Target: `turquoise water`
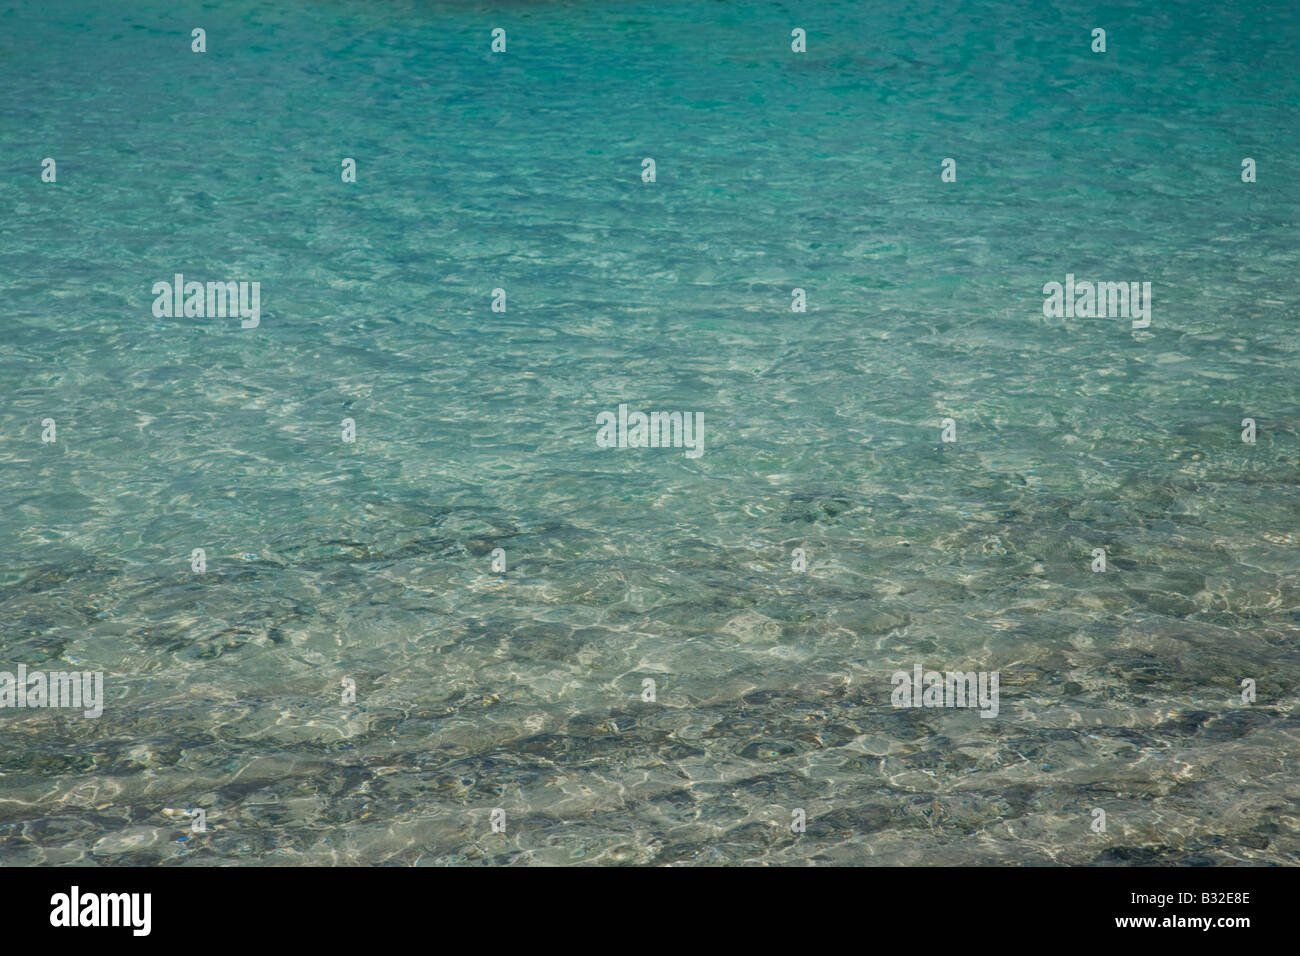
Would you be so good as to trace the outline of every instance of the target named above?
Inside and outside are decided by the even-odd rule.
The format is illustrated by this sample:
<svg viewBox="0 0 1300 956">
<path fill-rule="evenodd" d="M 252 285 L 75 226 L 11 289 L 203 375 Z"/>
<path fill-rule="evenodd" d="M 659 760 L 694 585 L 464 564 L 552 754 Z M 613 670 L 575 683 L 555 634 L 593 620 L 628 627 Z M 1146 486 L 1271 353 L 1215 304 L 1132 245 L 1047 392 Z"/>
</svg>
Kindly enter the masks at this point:
<svg viewBox="0 0 1300 956">
<path fill-rule="evenodd" d="M 1300 474 L 1297 8 L 1291 4 L 1107 6 L 988 3 L 256 3 L 95 5 L 21 0 L 0 14 L 0 279 L 5 331 L 0 349 L 0 669 L 103 671 L 103 717 L 46 709 L 0 709 L 0 863 L 261 863 L 1292 864 L 1299 862 Z M 1001 711 L 892 708 L 890 674 L 914 668 L 999 672 Z M 155 317 L 152 287 L 179 272 L 199 281 L 260 281 L 260 326 L 220 317 Z M 705 450 L 597 447 L 596 416 L 620 406 L 701 414 Z M 1066 278 L 1152 283 L 1152 319 L 1044 317 L 1042 288 Z M 190 52 L 192 28 L 207 30 L 207 53 Z M 1107 29 L 1107 52 L 1090 52 L 1092 28 Z M 491 54 L 492 28 L 507 30 L 507 52 Z M 790 51 L 792 28 L 807 30 L 807 53 Z"/>
</svg>

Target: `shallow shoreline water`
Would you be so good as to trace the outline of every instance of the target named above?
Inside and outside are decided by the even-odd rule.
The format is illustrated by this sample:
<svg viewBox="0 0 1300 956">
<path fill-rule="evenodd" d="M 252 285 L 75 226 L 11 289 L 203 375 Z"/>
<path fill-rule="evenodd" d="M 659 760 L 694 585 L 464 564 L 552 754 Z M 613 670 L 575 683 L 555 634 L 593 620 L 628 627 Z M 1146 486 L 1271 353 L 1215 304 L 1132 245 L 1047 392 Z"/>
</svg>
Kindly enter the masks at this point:
<svg viewBox="0 0 1300 956">
<path fill-rule="evenodd" d="M 7 329 L 0 351 L 0 670 L 103 671 L 106 703 L 99 719 L 46 709 L 0 709 L 0 864 L 484 864 L 1295 865 L 1298 861 L 1300 404 L 1294 43 L 1300 11 L 1280 3 L 1246 14 L 1137 10 L 1109 14 L 1107 54 L 1089 53 L 1090 20 L 1020 4 L 819 5 L 798 15 L 777 4 L 284 4 L 276 12 L 244 1 L 191 10 L 150 2 L 129 12 L 20 2 L 0 57 L 0 280 Z M 1152 323 L 1044 317 L 1043 285 L 1066 278 L 1152 282 Z M 892 708 L 890 675 L 914 668 L 998 672 L 1000 711 Z M 261 320 L 154 316 L 153 283 L 175 276 L 261 282 Z M 596 416 L 618 407 L 702 413 L 705 450 L 598 447 Z M 791 27 L 808 29 L 808 53 L 790 53 Z M 490 54 L 492 27 L 508 29 L 508 52 Z M 194 25 L 207 28 L 208 53 L 189 52 Z M 1240 181 L 1242 157 L 1259 161 L 1259 181 Z M 58 159 L 57 183 L 40 182 L 44 156 Z M 341 158 L 357 158 L 357 182 L 340 181 Z"/>
</svg>

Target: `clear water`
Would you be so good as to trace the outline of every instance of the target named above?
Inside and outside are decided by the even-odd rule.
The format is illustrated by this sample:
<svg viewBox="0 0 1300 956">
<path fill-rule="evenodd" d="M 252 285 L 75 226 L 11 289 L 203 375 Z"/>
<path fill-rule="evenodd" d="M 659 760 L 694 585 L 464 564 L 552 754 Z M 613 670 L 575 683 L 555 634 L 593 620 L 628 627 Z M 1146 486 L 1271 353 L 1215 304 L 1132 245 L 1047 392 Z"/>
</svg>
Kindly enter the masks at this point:
<svg viewBox="0 0 1300 956">
<path fill-rule="evenodd" d="M 0 669 L 103 670 L 108 701 L 98 721 L 55 710 L 0 710 L 0 860 L 6 864 L 653 863 L 1300 863 L 1300 592 L 1297 185 L 1300 9 L 1291 4 L 1104 6 L 991 3 L 358 3 L 88 4 L 19 0 L 0 15 L 0 276 L 4 329 L 0 357 Z M 890 673 L 914 666 L 1000 672 L 1001 712 L 890 707 Z M 154 318 L 152 284 L 181 272 L 191 279 L 261 281 L 261 327 L 221 318 Z M 706 451 L 597 448 L 596 415 L 619 406 L 703 413 Z M 1042 285 L 1065 278 L 1152 282 L 1152 321 L 1044 318 Z M 191 833 L 184 810 L 205 808 L 208 832 Z M 1109 31 L 1104 56 L 1088 49 L 1094 25 Z M 194 26 L 207 29 L 207 54 L 189 52 Z M 808 53 L 790 52 L 792 28 L 808 30 Z M 341 158 L 357 159 L 358 182 L 341 183 Z M 505 55 L 488 50 L 496 26 L 509 31 Z M 1242 418 L 1258 421 L 1258 443 L 1241 443 Z M 1241 182 L 1241 158 L 1257 160 L 1258 183 Z M 808 313 L 791 313 L 792 288 L 807 290 Z M 957 159 L 958 182 L 940 182 L 943 158 Z M 956 420 L 957 443 L 939 441 L 942 418 Z M 45 156 L 57 159 L 57 183 L 40 182 Z M 507 289 L 507 313 L 490 310 L 492 289 Z"/>
</svg>

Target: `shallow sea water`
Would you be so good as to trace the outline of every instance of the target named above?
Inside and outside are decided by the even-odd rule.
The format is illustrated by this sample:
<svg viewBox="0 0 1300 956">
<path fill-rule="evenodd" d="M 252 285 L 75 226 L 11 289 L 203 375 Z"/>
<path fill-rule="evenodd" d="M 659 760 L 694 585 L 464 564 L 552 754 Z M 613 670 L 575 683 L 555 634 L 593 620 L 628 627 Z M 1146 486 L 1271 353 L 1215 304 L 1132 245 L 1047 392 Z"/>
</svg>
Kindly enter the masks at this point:
<svg viewBox="0 0 1300 956">
<path fill-rule="evenodd" d="M 1300 578 L 1300 482 L 1297 197 L 1300 9 L 1291 4 L 1074 9 L 1068 4 L 404 3 L 67 4 L 18 0 L 0 30 L 0 390 L 0 669 L 103 670 L 108 702 L 97 721 L 54 710 L 0 710 L 0 863 L 13 864 L 757 864 L 1300 864 Z M 1124 319 L 1044 319 L 1042 286 L 1065 277 L 1153 283 L 1152 327 L 1134 332 Z M 1000 712 L 891 708 L 889 674 L 914 666 L 1000 672 Z M 597 448 L 595 417 L 618 406 L 702 412 L 706 453 Z M 260 280 L 262 320 L 153 317 L 151 285 L 180 271 L 195 280 Z M 181 810 L 204 807 L 209 831 L 191 834 Z M 1106 54 L 1088 51 L 1092 26 L 1108 28 Z M 358 183 L 340 182 L 340 158 L 357 158 Z M 192 27 L 207 29 L 207 54 L 189 52 Z M 808 53 L 789 52 L 794 26 L 808 30 Z M 488 52 L 496 26 L 508 30 L 507 54 Z M 39 181 L 44 156 L 57 159 L 58 183 Z M 958 182 L 940 182 L 942 158 L 958 160 Z M 1244 156 L 1258 161 L 1259 182 L 1240 182 Z M 1258 421 L 1258 443 L 1241 443 L 1242 418 Z M 807 289 L 808 313 L 790 312 L 794 287 Z M 1241 703 L 1242 678 L 1258 681 L 1258 701 Z M 943 418 L 957 421 L 957 443 L 938 440 Z M 657 183 L 641 182 L 642 158 L 656 159 Z"/>
</svg>

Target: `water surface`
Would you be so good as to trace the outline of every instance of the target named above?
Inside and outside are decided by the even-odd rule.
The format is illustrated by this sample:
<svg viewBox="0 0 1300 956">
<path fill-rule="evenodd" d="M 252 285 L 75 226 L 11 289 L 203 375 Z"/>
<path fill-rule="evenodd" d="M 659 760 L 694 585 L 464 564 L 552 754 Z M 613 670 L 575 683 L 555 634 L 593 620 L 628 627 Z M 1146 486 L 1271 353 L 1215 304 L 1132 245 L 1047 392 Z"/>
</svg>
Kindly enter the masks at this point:
<svg viewBox="0 0 1300 956">
<path fill-rule="evenodd" d="M 1297 694 L 1300 678 L 1297 177 L 1300 10 L 1289 4 L 1120 6 L 990 3 L 265 3 L 95 5 L 15 0 L 0 32 L 0 390 L 0 669 L 103 670 L 109 699 L 99 720 L 51 710 L 0 710 L 0 860 L 7 864 L 664 864 L 1291 864 L 1300 863 Z M 1001 712 L 891 708 L 889 674 L 914 666 L 1000 672 Z M 1066 277 L 1153 283 L 1152 321 L 1043 318 L 1043 284 Z M 151 286 L 180 272 L 198 281 L 259 280 L 261 327 L 221 318 L 155 318 Z M 595 416 L 618 406 L 702 413 L 706 451 L 597 448 Z M 191 808 L 206 809 L 208 832 L 188 832 Z M 1094 26 L 1108 29 L 1107 53 L 1089 51 Z M 490 53 L 492 28 L 507 29 L 507 53 Z M 207 30 L 207 54 L 189 51 L 193 27 Z M 792 28 L 808 31 L 808 53 L 791 53 Z M 1257 160 L 1258 183 L 1241 182 L 1241 158 Z M 807 290 L 808 312 L 791 313 L 791 289 Z M 357 159 L 357 183 L 341 182 L 342 158 Z M 957 160 L 958 182 L 940 182 L 942 159 Z M 1257 443 L 1241 443 L 1242 418 L 1258 422 Z M 1091 572 L 1092 549 L 1106 548 L 1109 571 Z M 57 159 L 57 183 L 40 182 L 45 156 Z"/>
</svg>

